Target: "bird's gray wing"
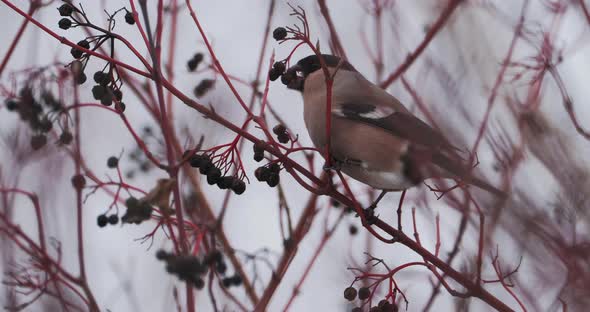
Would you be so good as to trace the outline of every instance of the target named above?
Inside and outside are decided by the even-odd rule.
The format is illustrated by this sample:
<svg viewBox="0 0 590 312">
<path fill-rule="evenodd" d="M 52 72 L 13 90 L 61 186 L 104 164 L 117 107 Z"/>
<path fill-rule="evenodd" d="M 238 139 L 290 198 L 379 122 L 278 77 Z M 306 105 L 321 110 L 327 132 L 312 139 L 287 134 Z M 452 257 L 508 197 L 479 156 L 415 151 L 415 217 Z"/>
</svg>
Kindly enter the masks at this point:
<svg viewBox="0 0 590 312">
<path fill-rule="evenodd" d="M 366 103 L 343 103 L 332 108 L 332 114 L 338 117 L 364 123 L 385 130 L 393 135 L 407 140 L 416 145 L 431 149 L 444 149 L 449 148 L 453 150 L 460 150 L 450 144 L 446 138 L 439 132 L 418 118 L 409 113 L 405 112 L 395 111 L 391 106 L 377 105 Z"/>
</svg>

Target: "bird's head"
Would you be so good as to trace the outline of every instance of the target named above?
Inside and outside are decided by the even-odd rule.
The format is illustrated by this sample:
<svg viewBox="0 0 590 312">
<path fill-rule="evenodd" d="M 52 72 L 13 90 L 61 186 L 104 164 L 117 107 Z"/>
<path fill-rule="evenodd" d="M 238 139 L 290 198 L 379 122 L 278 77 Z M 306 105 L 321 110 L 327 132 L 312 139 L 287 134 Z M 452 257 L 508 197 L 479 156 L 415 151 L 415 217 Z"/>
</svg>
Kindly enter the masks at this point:
<svg viewBox="0 0 590 312">
<path fill-rule="evenodd" d="M 303 91 L 305 80 L 310 74 L 322 69 L 320 58 L 321 57 L 328 68 L 334 68 L 339 67 L 339 70 L 348 70 L 355 71 L 355 69 L 346 61 L 337 56 L 327 54 L 317 55 L 313 54 L 298 61 L 295 65 L 291 67 L 283 74 L 282 81 L 286 84 L 289 89 Z"/>
</svg>

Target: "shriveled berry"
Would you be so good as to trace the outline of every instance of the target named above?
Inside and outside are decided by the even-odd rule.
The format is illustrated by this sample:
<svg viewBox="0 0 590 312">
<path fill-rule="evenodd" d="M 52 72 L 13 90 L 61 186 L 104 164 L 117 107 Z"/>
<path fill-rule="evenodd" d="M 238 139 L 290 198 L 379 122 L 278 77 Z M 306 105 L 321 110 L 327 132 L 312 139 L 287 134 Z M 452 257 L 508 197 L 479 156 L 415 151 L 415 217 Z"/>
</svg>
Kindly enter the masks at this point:
<svg viewBox="0 0 590 312">
<path fill-rule="evenodd" d="M 230 277 L 226 277 L 222 279 L 222 283 L 225 288 L 227 288 L 233 285 L 232 280 L 232 278 Z"/>
<path fill-rule="evenodd" d="M 349 229 L 349 233 L 352 235 L 356 235 L 358 232 L 358 228 L 354 225 L 350 225 Z"/>
<path fill-rule="evenodd" d="M 212 161 L 210 160 L 208 160 L 208 161 L 202 164 L 199 168 L 200 173 L 206 175 L 208 171 L 215 167 Z"/>
<path fill-rule="evenodd" d="M 194 278 L 192 281 L 192 283 L 196 289 L 201 290 L 199 289 L 203 289 L 205 284 L 203 279 L 199 277 L 198 278 Z"/>
<path fill-rule="evenodd" d="M 238 286 L 242 284 L 242 279 L 240 275 L 237 274 L 231 277 L 231 282 L 234 286 Z"/>
<path fill-rule="evenodd" d="M 381 308 L 377 306 L 373 306 L 375 307 L 371 307 L 369 310 L 369 312 L 382 312 Z"/>
<path fill-rule="evenodd" d="M 358 307 L 356 307 L 352 309 L 351 312 L 362 312 L 362 308 Z"/>
<path fill-rule="evenodd" d="M 108 221 L 108 217 L 106 215 L 102 214 L 97 217 L 97 225 L 100 227 L 105 227 L 107 225 Z"/>
<path fill-rule="evenodd" d="M 99 100 L 100 100 L 104 97 L 107 92 L 107 90 L 104 86 L 100 85 L 96 85 L 92 88 L 92 92 L 94 99 Z"/>
<path fill-rule="evenodd" d="M 284 62 L 275 62 L 273 65 L 273 69 L 277 70 L 281 74 L 285 72 L 286 68 L 286 66 Z"/>
<path fill-rule="evenodd" d="M 269 187 L 275 187 L 279 184 L 280 178 L 278 173 L 270 173 L 266 181 Z"/>
<path fill-rule="evenodd" d="M 253 146 L 253 152 L 256 153 L 264 153 L 265 143 L 262 141 L 257 141 Z"/>
<path fill-rule="evenodd" d="M 70 52 L 73 58 L 74 57 L 76 59 L 80 59 L 83 55 L 84 52 L 81 50 L 75 48 L 71 48 Z"/>
<path fill-rule="evenodd" d="M 85 39 L 82 40 L 77 43 L 78 46 L 88 49 L 90 48 L 90 43 Z"/>
<path fill-rule="evenodd" d="M 344 291 L 344 298 L 348 300 L 348 301 L 352 301 L 356 299 L 357 294 L 357 290 L 354 287 L 350 286 L 352 287 L 347 287 Z"/>
<path fill-rule="evenodd" d="M 71 182 L 74 188 L 79 189 L 80 189 L 84 188 L 86 184 L 86 180 L 84 176 L 80 174 L 76 174 L 78 175 L 74 175 L 71 179 Z"/>
<path fill-rule="evenodd" d="M 277 136 L 277 140 L 281 143 L 284 144 L 288 143 L 290 139 L 288 135 L 285 133 L 286 134 L 281 134 Z"/>
<path fill-rule="evenodd" d="M 106 89 L 106 91 L 102 98 L 100 100 L 101 104 L 107 106 L 113 105 L 112 104 L 113 98 L 113 94 L 110 89 Z"/>
<path fill-rule="evenodd" d="M 115 214 L 108 216 L 108 223 L 112 225 L 116 225 L 118 223 L 119 219 L 119 217 Z"/>
<path fill-rule="evenodd" d="M 388 301 L 389 300 L 384 299 L 380 301 L 377 306 L 380 310 L 382 312 L 394 312 L 396 307 L 394 307 L 396 306 Z"/>
<path fill-rule="evenodd" d="M 278 27 L 274 29 L 273 34 L 273 38 L 278 41 L 285 39 L 287 35 L 287 30 L 283 27 Z"/>
<path fill-rule="evenodd" d="M 33 150 L 38 150 L 45 146 L 47 142 L 47 137 L 43 134 L 38 134 L 31 137 L 31 141 L 30 143 Z"/>
<path fill-rule="evenodd" d="M 125 15 L 125 17 L 124 17 L 127 24 L 134 25 L 135 23 L 135 19 L 133 13 L 128 11 Z"/>
<path fill-rule="evenodd" d="M 190 59 L 187 63 L 187 67 L 190 72 L 195 71 L 198 65 L 197 61 L 193 58 L 194 59 Z"/>
<path fill-rule="evenodd" d="M 361 287 L 358 292 L 358 296 L 360 300 L 367 300 L 365 299 L 369 298 L 370 294 L 371 293 L 369 288 L 367 287 Z"/>
<path fill-rule="evenodd" d="M 285 134 L 287 130 L 285 126 L 281 124 L 279 124 L 274 127 L 273 128 L 273 132 L 276 136 L 277 135 Z"/>
<path fill-rule="evenodd" d="M 70 28 L 72 24 L 72 21 L 68 18 L 63 18 L 58 22 L 58 26 L 62 29 L 66 30 Z"/>
<path fill-rule="evenodd" d="M 65 131 L 61 133 L 59 139 L 59 143 L 63 144 L 64 145 L 69 145 L 73 140 L 73 136 L 69 131 Z"/>
<path fill-rule="evenodd" d="M 231 188 L 234 192 L 235 194 L 240 195 L 244 193 L 246 189 L 246 185 L 244 181 L 238 179 L 234 179 L 233 184 L 232 182 Z"/>
<path fill-rule="evenodd" d="M 110 168 L 116 168 L 118 165 L 119 159 L 117 157 L 113 156 L 112 156 L 107 159 L 107 167 Z"/>
<path fill-rule="evenodd" d="M 62 4 L 58 9 L 60 16 L 71 16 L 71 13 L 72 15 L 74 9 L 73 8 L 71 5 L 67 4 Z"/>
<path fill-rule="evenodd" d="M 294 71 L 287 71 L 281 75 L 281 82 L 285 85 L 289 85 L 291 82 L 292 81 L 298 77 Z"/>
</svg>

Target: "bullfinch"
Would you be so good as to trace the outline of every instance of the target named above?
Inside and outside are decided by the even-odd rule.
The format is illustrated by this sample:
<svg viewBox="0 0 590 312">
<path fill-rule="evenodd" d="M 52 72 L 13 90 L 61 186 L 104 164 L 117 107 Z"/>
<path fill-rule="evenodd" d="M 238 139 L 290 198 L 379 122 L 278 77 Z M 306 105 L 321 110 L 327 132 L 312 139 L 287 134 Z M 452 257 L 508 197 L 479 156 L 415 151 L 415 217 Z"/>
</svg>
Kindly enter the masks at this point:
<svg viewBox="0 0 590 312">
<path fill-rule="evenodd" d="M 504 192 L 472 175 L 470 165 L 460 155 L 461 150 L 453 145 L 439 132 L 415 116 L 394 97 L 378 86 L 369 81 L 348 62 L 336 56 L 323 54 L 321 58 L 333 80 L 331 98 L 330 154 L 335 167 L 354 179 L 384 191 L 380 198 L 388 191 L 401 191 L 416 185 L 429 178 L 454 178 L 466 184 L 471 184 L 501 197 L 505 196 Z M 327 106 L 326 77 L 319 56 L 314 54 L 300 60 L 283 74 L 281 79 L 288 88 L 299 91 L 303 94 L 305 124 L 314 146 L 323 151 L 329 142 L 326 129 L 327 117 L 326 112 Z"/>
</svg>

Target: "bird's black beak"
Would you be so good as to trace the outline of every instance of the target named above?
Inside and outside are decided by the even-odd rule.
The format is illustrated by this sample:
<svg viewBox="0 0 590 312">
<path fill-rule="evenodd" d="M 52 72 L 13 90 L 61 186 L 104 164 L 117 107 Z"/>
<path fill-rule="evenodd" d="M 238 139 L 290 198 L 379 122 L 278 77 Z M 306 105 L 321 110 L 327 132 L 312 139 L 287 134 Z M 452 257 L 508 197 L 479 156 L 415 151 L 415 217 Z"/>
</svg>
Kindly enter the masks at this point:
<svg viewBox="0 0 590 312">
<path fill-rule="evenodd" d="M 302 74 L 302 69 L 300 65 L 296 64 L 288 69 L 281 77 L 282 83 L 286 85 L 288 89 L 297 90 L 302 92 L 303 90 L 304 82 L 305 78 Z"/>
</svg>

